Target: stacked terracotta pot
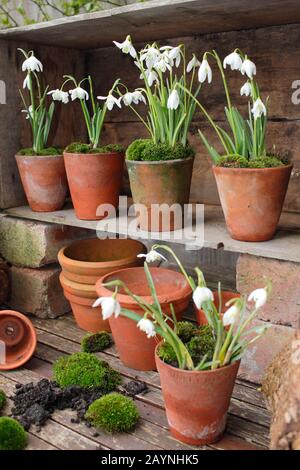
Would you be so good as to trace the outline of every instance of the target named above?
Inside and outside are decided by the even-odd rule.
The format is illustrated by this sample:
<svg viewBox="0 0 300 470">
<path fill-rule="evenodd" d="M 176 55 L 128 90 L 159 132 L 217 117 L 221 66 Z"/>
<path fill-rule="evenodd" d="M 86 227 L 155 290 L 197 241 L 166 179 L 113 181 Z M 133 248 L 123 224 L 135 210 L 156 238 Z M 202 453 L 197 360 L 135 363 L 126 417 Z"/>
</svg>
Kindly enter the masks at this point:
<svg viewBox="0 0 300 470">
<path fill-rule="evenodd" d="M 89 332 L 93 333 L 105 330 L 110 332 L 110 327 L 108 321 L 103 321 L 101 313 L 101 308 L 93 308 L 92 306 L 98 296 L 95 289 L 95 284 L 100 278 L 106 274 L 119 269 L 132 267 L 141 265 L 142 261 L 136 255 L 147 252 L 145 246 L 140 242 L 129 239 L 109 239 L 101 240 L 97 238 L 93 238 L 74 242 L 70 245 L 60 250 L 58 257 L 62 270 L 60 277 L 61 284 L 64 290 L 65 297 L 69 300 L 74 316 L 79 327 Z"/>
</svg>

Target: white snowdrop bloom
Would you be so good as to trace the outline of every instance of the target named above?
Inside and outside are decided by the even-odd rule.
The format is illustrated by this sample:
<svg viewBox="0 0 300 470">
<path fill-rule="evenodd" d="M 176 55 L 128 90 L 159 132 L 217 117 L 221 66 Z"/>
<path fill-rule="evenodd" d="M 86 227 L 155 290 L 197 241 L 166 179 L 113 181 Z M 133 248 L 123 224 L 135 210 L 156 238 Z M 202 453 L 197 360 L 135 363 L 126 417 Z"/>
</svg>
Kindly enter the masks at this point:
<svg viewBox="0 0 300 470">
<path fill-rule="evenodd" d="M 252 107 L 251 111 L 253 115 L 255 120 L 263 115 L 265 115 L 266 117 L 267 112 L 266 108 L 264 104 L 260 98 L 257 98 Z"/>
<path fill-rule="evenodd" d="M 112 42 L 125 54 L 129 54 L 132 56 L 130 57 L 136 58 L 137 56 L 136 50 L 132 44 L 131 37 L 128 35 L 125 40 L 122 43 L 115 41 Z"/>
<path fill-rule="evenodd" d="M 133 100 L 133 93 L 131 92 L 127 92 L 123 95 L 122 99 L 125 105 L 126 106 L 130 106 L 132 104 Z"/>
<path fill-rule="evenodd" d="M 31 104 L 28 109 L 29 110 L 25 109 L 20 112 L 26 113 L 26 119 L 28 119 L 33 116 L 33 109 Z"/>
<path fill-rule="evenodd" d="M 202 304 L 207 301 L 213 301 L 214 299 L 213 293 L 210 289 L 206 287 L 203 287 L 197 286 L 193 293 L 193 300 L 195 305 L 198 309 L 202 309 Z"/>
<path fill-rule="evenodd" d="M 235 305 L 233 305 L 224 313 L 222 321 L 224 326 L 228 326 L 234 324 L 238 318 L 240 313 L 240 309 Z"/>
<path fill-rule="evenodd" d="M 179 95 L 176 89 L 173 89 L 168 98 L 167 104 L 167 108 L 172 110 L 176 110 L 178 107 L 180 102 Z"/>
<path fill-rule="evenodd" d="M 159 82 L 157 73 L 153 70 L 149 70 L 147 69 L 145 70 L 145 74 L 147 81 L 147 82 L 150 87 L 152 86 L 154 82 L 158 83 Z M 140 78 L 144 78 L 142 74 L 140 77 Z"/>
<path fill-rule="evenodd" d="M 165 50 L 170 61 L 172 66 L 173 66 L 175 62 L 175 65 L 178 68 L 180 64 L 181 60 L 181 51 L 179 46 L 173 47 L 165 46 L 161 48 L 161 50 Z"/>
<path fill-rule="evenodd" d="M 241 70 L 242 64 L 243 62 L 241 56 L 235 51 L 225 57 L 223 63 L 224 70 L 226 67 L 228 64 L 231 68 L 231 70 Z"/>
<path fill-rule="evenodd" d="M 249 302 L 254 301 L 255 303 L 255 307 L 256 309 L 260 308 L 264 306 L 267 300 L 268 294 L 265 288 L 259 288 L 250 293 L 248 300 Z"/>
<path fill-rule="evenodd" d="M 27 88 L 28 90 L 30 86 L 30 76 L 31 75 L 27 74 L 23 82 L 23 89 Z"/>
<path fill-rule="evenodd" d="M 247 97 L 251 95 L 251 86 L 249 82 L 248 81 L 241 87 L 240 91 L 240 95 L 243 96 L 243 95 L 247 96 Z"/>
<path fill-rule="evenodd" d="M 154 250 L 150 250 L 147 254 L 138 254 L 137 257 L 140 258 L 145 258 L 146 262 L 149 263 L 162 260 L 167 261 L 167 259 L 161 254 Z"/>
<path fill-rule="evenodd" d="M 200 67 L 201 63 L 200 62 L 195 55 L 194 53 L 193 56 L 191 60 L 189 62 L 187 66 L 186 72 L 187 70 L 188 74 L 189 72 L 197 67 Z"/>
<path fill-rule="evenodd" d="M 82 88 L 82 87 L 79 86 L 74 89 L 69 90 L 70 96 L 71 94 L 71 100 L 73 101 L 76 99 L 84 100 L 88 100 L 89 99 L 89 95 L 87 91 Z"/>
<path fill-rule="evenodd" d="M 256 76 L 256 66 L 251 60 L 247 59 L 245 59 L 241 67 L 241 72 L 244 76 L 245 73 L 251 80 L 255 74 Z"/>
<path fill-rule="evenodd" d="M 56 90 L 52 90 L 47 93 L 48 95 L 52 95 L 52 99 L 55 101 L 59 101 L 65 104 L 69 102 L 69 93 L 59 89 L 54 89 Z"/>
<path fill-rule="evenodd" d="M 212 79 L 212 71 L 208 62 L 206 59 L 203 59 L 198 71 L 198 78 L 200 83 L 204 83 L 206 79 L 209 82 L 207 83 L 211 83 Z"/>
<path fill-rule="evenodd" d="M 105 96 L 97 96 L 97 99 L 106 101 L 106 105 L 108 110 L 111 111 L 116 104 L 120 109 L 121 107 L 121 103 L 122 97 L 118 98 L 117 98 L 110 93 L 109 95 Z"/>
<path fill-rule="evenodd" d="M 153 323 L 149 319 L 145 319 L 143 318 L 137 323 L 137 327 L 142 331 L 146 333 L 147 337 L 149 339 L 155 336 L 156 336 L 155 328 Z"/>
<path fill-rule="evenodd" d="M 118 301 L 112 297 L 100 297 L 94 302 L 93 307 L 95 308 L 101 306 L 103 320 L 106 320 L 109 319 L 114 313 L 116 318 L 120 315 L 121 309 L 121 307 Z"/>
<path fill-rule="evenodd" d="M 143 94 L 140 90 L 136 90 L 132 93 L 133 97 L 133 102 L 134 104 L 138 104 L 140 102 L 144 102 L 142 103 L 146 104 L 146 100 L 144 95 Z"/>
<path fill-rule="evenodd" d="M 41 62 L 33 55 L 32 55 L 29 57 L 23 62 L 22 67 L 22 71 L 34 72 L 38 72 L 43 71 L 43 66 Z"/>
<path fill-rule="evenodd" d="M 142 53 L 141 58 L 140 56 L 141 61 L 145 61 L 146 62 L 146 66 L 148 70 L 151 70 L 159 59 L 160 59 L 160 55 L 161 55 L 158 49 L 152 46 L 149 47 L 141 51 Z"/>
</svg>

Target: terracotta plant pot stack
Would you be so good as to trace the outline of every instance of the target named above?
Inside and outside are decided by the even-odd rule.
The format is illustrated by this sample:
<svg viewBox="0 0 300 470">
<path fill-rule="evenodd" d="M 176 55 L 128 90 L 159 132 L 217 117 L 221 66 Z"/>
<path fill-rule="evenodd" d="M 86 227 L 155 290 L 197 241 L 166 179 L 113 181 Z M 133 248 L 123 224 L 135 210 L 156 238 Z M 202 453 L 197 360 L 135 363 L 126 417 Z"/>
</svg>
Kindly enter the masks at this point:
<svg viewBox="0 0 300 470">
<path fill-rule="evenodd" d="M 141 253 L 146 253 L 146 247 L 140 242 L 129 239 L 109 239 L 101 240 L 97 238 L 77 241 L 59 251 L 58 260 L 62 268 L 62 272 L 60 276 L 60 281 L 64 291 L 65 297 L 69 300 L 74 316 L 79 327 L 89 332 L 94 333 L 105 330 L 110 331 L 109 322 L 102 319 L 101 308 L 92 308 L 93 304 L 98 297 L 95 287 L 97 280 L 105 274 L 109 273 L 118 269 L 142 265 L 142 260 L 136 256 Z"/>
<path fill-rule="evenodd" d="M 221 311 L 221 318 L 225 312 L 229 307 L 226 307 L 226 303 L 230 300 L 241 296 L 239 295 L 241 294 L 230 291 L 222 291 L 221 294 L 221 300 L 222 304 Z M 195 311 L 198 324 L 202 326 L 208 324 L 204 311 L 201 309 L 197 309 L 195 306 Z M 214 291 L 213 293 L 214 297 L 214 303 L 216 307 L 217 311 L 219 311 L 219 295 L 218 291 Z"/>
<path fill-rule="evenodd" d="M 114 340 L 121 360 L 127 366 L 134 369 L 143 371 L 156 369 L 155 358 L 155 349 L 157 342 L 157 338 L 152 338 L 148 339 L 145 333 L 139 330 L 135 322 L 123 316 L 116 318 L 112 316 L 109 321 Z M 180 320 L 189 303 L 192 293 L 191 289 L 185 278 L 182 274 L 172 270 L 163 268 L 149 268 L 157 291 L 158 298 L 163 312 L 169 315 L 171 314 L 170 305 L 172 302 L 177 319 Z M 112 291 L 102 285 L 110 281 L 119 279 L 125 283 L 132 293 L 142 298 L 146 302 L 153 303 L 144 268 L 139 268 L 123 269 L 104 276 L 97 282 L 96 289 L 98 296 L 111 296 Z M 134 300 L 128 295 L 120 290 L 116 297 L 122 307 L 137 313 L 142 317 L 145 313 Z"/>
</svg>

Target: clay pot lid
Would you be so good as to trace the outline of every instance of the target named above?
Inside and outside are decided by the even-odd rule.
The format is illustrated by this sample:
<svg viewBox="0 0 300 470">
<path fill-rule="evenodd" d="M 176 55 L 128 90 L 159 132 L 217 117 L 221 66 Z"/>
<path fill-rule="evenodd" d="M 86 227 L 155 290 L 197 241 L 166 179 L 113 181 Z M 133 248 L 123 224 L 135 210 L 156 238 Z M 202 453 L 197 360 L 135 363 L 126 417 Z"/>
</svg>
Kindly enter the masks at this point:
<svg viewBox="0 0 300 470">
<path fill-rule="evenodd" d="M 0 370 L 11 370 L 19 367 L 26 363 L 32 356 L 36 348 L 37 340 L 36 332 L 30 320 L 24 315 L 19 312 L 11 310 L 0 310 Z M 1 353 L 4 353 L 4 364 Z"/>
<path fill-rule="evenodd" d="M 170 304 L 188 297 L 191 296 L 192 291 L 190 286 L 183 275 L 175 270 L 157 267 L 149 268 L 157 290 L 158 301 L 162 304 Z M 145 302 L 153 303 L 145 272 L 143 267 L 123 269 L 107 274 L 97 281 L 96 286 L 96 291 L 99 296 L 111 296 L 113 291 L 103 286 L 102 284 L 112 280 L 121 279 L 133 293 L 143 298 Z M 134 305 L 135 303 L 131 297 L 123 293 L 117 293 L 117 299 L 121 304 Z"/>
</svg>

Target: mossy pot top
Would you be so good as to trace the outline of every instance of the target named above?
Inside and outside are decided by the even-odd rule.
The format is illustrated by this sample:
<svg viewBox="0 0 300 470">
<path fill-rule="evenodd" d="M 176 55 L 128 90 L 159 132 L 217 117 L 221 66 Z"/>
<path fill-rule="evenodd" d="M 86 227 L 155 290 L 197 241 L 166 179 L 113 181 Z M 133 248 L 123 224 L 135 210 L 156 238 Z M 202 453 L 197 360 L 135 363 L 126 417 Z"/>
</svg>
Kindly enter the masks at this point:
<svg viewBox="0 0 300 470">
<path fill-rule="evenodd" d="M 124 148 L 118 144 L 109 144 L 101 147 L 93 148 L 88 144 L 77 143 L 75 142 L 66 147 L 63 152 L 66 155 L 71 155 L 76 156 L 76 155 L 95 156 L 99 155 L 108 156 L 119 155 L 117 156 L 123 155 L 124 157 L 125 152 Z"/>
<path fill-rule="evenodd" d="M 53 147 L 49 147 L 39 152 L 35 152 L 32 148 L 25 148 L 21 149 L 16 153 L 16 157 L 32 157 L 36 158 L 55 157 L 62 157 L 63 155 L 63 150 L 59 148 Z"/>
<path fill-rule="evenodd" d="M 215 165 L 213 165 L 213 169 L 215 172 L 226 173 L 224 172 L 231 173 L 235 173 L 240 175 L 243 174 L 248 174 L 249 176 L 252 174 L 265 172 L 266 177 L 268 173 L 274 172 L 291 171 L 293 167 L 293 164 L 289 163 L 286 164 L 283 164 L 279 166 L 273 167 L 256 168 L 238 167 L 227 167 Z"/>
<path fill-rule="evenodd" d="M 171 160 L 161 160 L 155 161 L 149 160 L 145 161 L 137 160 L 130 160 L 126 159 L 126 164 L 128 167 L 139 166 L 159 166 L 157 165 L 166 166 L 173 166 L 181 165 L 187 162 L 193 161 L 195 157 L 188 157 L 184 158 Z"/>
</svg>

